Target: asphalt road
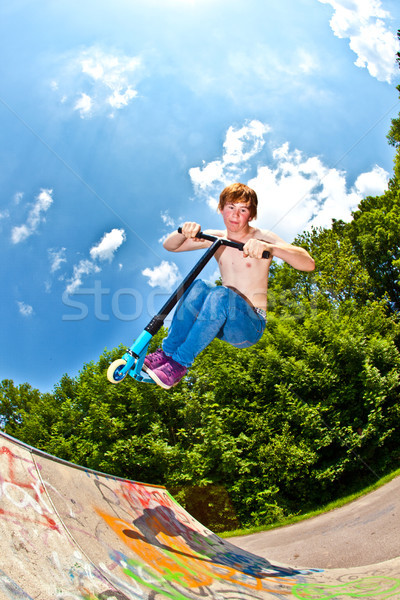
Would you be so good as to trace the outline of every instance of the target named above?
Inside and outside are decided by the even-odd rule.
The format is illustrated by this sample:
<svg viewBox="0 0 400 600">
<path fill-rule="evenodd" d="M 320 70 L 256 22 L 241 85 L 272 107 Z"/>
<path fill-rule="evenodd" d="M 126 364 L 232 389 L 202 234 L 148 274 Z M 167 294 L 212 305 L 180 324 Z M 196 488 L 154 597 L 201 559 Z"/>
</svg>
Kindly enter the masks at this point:
<svg viewBox="0 0 400 600">
<path fill-rule="evenodd" d="M 357 567 L 375 564 L 400 557 L 400 476 L 379 489 L 347 505 L 324 514 L 296 524 L 261 533 L 231 538 L 230 541 L 237 546 L 270 560 L 296 567 L 320 568 L 324 569 Z"/>
</svg>

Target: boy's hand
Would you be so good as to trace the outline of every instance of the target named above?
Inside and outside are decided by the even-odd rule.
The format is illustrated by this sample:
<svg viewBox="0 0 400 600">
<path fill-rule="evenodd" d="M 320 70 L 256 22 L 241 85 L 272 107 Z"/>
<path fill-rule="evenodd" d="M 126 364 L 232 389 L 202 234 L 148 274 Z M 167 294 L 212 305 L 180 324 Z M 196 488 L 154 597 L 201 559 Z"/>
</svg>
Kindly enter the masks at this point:
<svg viewBox="0 0 400 600">
<path fill-rule="evenodd" d="M 261 259 L 262 255 L 265 250 L 269 252 L 272 257 L 273 255 L 273 249 L 272 245 L 257 239 L 253 238 L 246 242 L 243 248 L 243 257 L 246 258 L 248 257 L 253 258 Z"/>
<path fill-rule="evenodd" d="M 182 234 L 188 239 L 193 239 L 196 241 L 202 242 L 203 240 L 196 238 L 196 236 L 201 230 L 201 226 L 195 222 L 186 222 L 182 225 L 181 230 L 182 228 Z"/>
</svg>

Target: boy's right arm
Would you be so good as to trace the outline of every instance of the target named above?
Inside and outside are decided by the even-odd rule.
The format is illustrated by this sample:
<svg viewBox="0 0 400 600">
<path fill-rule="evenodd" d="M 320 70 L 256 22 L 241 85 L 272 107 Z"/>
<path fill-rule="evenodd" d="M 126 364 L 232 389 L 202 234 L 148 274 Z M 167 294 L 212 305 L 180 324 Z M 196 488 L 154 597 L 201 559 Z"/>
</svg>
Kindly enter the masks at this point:
<svg viewBox="0 0 400 600">
<path fill-rule="evenodd" d="M 166 239 L 163 244 L 164 248 L 170 251 L 175 252 L 187 251 L 209 247 L 211 243 L 208 241 L 196 238 L 197 233 L 201 232 L 201 226 L 194 222 L 185 222 L 182 226 L 182 233 L 178 233 L 177 231 L 172 232 Z"/>
</svg>

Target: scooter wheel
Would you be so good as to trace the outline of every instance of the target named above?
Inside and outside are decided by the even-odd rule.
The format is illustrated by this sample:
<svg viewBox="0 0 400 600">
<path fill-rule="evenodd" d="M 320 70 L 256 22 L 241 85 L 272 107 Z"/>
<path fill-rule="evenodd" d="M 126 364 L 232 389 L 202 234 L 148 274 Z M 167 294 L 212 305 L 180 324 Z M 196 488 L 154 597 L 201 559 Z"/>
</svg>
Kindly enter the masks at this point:
<svg viewBox="0 0 400 600">
<path fill-rule="evenodd" d="M 122 374 L 122 369 L 126 364 L 126 360 L 122 359 L 119 359 L 111 363 L 107 371 L 107 378 L 111 383 L 116 384 L 121 382 L 126 376 L 128 372 Z"/>
</svg>

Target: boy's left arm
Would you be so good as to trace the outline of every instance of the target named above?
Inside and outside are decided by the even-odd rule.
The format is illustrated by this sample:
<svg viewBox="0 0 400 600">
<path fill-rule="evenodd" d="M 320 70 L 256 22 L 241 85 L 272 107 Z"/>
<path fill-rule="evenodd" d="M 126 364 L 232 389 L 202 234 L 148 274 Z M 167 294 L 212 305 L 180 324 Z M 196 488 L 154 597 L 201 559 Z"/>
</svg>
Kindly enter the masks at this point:
<svg viewBox="0 0 400 600">
<path fill-rule="evenodd" d="M 304 248 L 287 243 L 277 235 L 272 232 L 259 230 L 260 235 L 249 240 L 244 246 L 243 252 L 244 256 L 248 256 L 252 258 L 261 258 L 264 250 L 269 251 L 271 255 L 283 260 L 296 269 L 303 271 L 313 271 L 315 268 L 315 262 L 309 254 Z"/>
</svg>

